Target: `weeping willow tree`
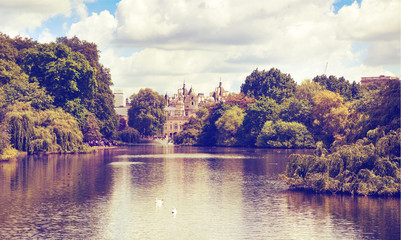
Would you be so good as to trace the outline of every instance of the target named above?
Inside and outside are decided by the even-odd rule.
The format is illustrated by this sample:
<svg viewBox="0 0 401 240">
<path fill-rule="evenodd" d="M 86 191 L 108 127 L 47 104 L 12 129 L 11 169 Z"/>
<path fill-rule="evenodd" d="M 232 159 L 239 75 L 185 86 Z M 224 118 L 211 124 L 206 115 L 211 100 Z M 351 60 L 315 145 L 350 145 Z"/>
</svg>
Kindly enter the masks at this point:
<svg viewBox="0 0 401 240">
<path fill-rule="evenodd" d="M 40 111 L 33 108 L 29 102 L 18 102 L 8 107 L 5 120 L 10 126 L 10 141 L 14 148 L 19 150 L 28 152 L 30 154 L 40 152 L 65 152 L 63 153 L 86 151 L 85 147 L 83 144 L 83 136 L 78 124 L 74 117 L 60 109 Z"/>
</svg>

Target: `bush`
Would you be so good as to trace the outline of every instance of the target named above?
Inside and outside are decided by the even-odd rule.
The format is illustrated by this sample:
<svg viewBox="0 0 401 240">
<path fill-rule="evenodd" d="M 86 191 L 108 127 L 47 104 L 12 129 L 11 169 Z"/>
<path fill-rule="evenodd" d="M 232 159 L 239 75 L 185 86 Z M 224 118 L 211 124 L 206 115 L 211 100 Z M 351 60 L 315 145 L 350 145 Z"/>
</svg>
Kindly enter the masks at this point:
<svg viewBox="0 0 401 240">
<path fill-rule="evenodd" d="M 127 128 L 121 131 L 117 132 L 117 139 L 123 142 L 130 143 L 134 143 L 138 142 L 140 138 L 140 134 L 139 133 L 136 129 L 129 127 L 127 127 Z"/>
<path fill-rule="evenodd" d="M 260 147 L 283 148 L 311 148 L 315 147 L 315 143 L 311 134 L 303 124 L 295 122 L 285 122 L 281 121 L 275 122 L 271 121 L 267 121 L 264 125 L 257 139 L 256 146 Z"/>
</svg>

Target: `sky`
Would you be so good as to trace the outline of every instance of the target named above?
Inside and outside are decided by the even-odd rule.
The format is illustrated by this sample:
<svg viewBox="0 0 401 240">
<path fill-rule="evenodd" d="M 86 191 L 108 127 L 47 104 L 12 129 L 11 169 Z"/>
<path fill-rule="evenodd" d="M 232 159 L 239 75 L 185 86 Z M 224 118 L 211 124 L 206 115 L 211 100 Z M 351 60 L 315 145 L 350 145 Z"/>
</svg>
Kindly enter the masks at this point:
<svg viewBox="0 0 401 240">
<path fill-rule="evenodd" d="M 311 79 L 320 74 L 343 76 L 350 81 L 360 82 L 361 77 L 385 75 L 400 77 L 400 17 L 401 5 L 399 0 L 197 0 L 12 0 L 0 0 L 0 31 L 12 37 L 19 35 L 44 43 L 55 41 L 57 37 L 71 37 L 76 36 L 82 40 L 96 43 L 100 51 L 100 62 L 111 71 L 113 84 L 112 89 L 122 89 L 127 97 L 143 88 L 151 88 L 159 93 L 172 95 L 185 83 L 188 88 L 192 86 L 195 92 L 207 94 L 215 89 L 221 81 L 225 90 L 238 93 L 247 76 L 255 70 L 268 70 L 274 67 L 290 75 L 299 84 L 306 79 Z"/>
</svg>

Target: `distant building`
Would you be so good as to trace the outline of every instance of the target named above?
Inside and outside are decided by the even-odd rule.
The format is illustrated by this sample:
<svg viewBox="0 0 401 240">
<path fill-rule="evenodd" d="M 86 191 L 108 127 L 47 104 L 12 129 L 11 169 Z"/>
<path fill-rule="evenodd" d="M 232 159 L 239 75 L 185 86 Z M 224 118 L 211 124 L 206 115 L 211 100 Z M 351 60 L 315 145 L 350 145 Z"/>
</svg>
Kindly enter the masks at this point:
<svg viewBox="0 0 401 240">
<path fill-rule="evenodd" d="M 399 78 L 397 77 L 387 76 L 381 75 L 377 77 L 362 77 L 361 80 L 361 85 L 364 85 L 374 83 L 384 83 L 391 80 L 399 80 Z"/>
<path fill-rule="evenodd" d="M 114 106 L 117 107 L 124 107 L 125 105 L 125 100 L 123 90 L 119 89 L 117 89 L 113 91 L 114 97 Z"/>
<path fill-rule="evenodd" d="M 167 117 L 166 122 L 164 125 L 164 135 L 171 137 L 182 131 L 184 124 L 190 120 L 188 119 L 192 116 L 195 118 L 197 109 L 207 102 L 224 102 L 226 97 L 229 95 L 228 91 L 224 91 L 221 81 L 219 85 L 210 95 L 207 99 L 203 93 L 196 94 L 192 87 L 188 90 L 184 83 L 182 88 L 178 89 L 176 94 L 170 97 L 166 94 L 165 96 L 166 102 L 165 112 Z"/>
<path fill-rule="evenodd" d="M 123 119 L 128 120 L 128 110 L 130 106 L 129 105 L 128 100 L 125 99 L 124 96 L 123 90 L 119 89 L 117 89 L 113 91 L 114 97 L 114 108 L 117 114 L 121 118 L 125 118 Z"/>
<path fill-rule="evenodd" d="M 229 95 L 229 92 L 225 90 L 224 89 L 222 86 L 222 82 L 219 82 L 219 86 L 215 88 L 215 91 L 211 93 L 210 92 L 210 97 L 212 97 L 213 98 L 215 102 L 225 102 L 226 97 Z"/>
</svg>

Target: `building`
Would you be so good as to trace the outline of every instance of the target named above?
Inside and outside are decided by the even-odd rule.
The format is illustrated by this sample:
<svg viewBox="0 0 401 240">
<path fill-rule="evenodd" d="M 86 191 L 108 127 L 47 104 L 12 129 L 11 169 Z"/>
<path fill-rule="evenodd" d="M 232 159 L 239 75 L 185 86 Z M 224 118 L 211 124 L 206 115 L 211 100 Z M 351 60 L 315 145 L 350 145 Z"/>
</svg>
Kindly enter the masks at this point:
<svg viewBox="0 0 401 240">
<path fill-rule="evenodd" d="M 126 120 L 128 120 L 128 110 L 130 106 L 129 105 L 128 100 L 124 98 L 124 95 L 123 90 L 119 89 L 117 89 L 113 91 L 114 97 L 114 108 L 117 114 L 118 116 L 119 114 L 120 119 L 123 118 Z"/>
<path fill-rule="evenodd" d="M 117 107 L 125 107 L 125 103 L 126 103 L 124 96 L 123 90 L 119 89 L 115 89 L 113 92 L 114 96 L 114 106 Z"/>
<path fill-rule="evenodd" d="M 361 80 L 361 85 L 365 85 L 373 83 L 384 83 L 391 80 L 399 80 L 399 78 L 397 77 L 387 76 L 381 75 L 377 77 L 362 77 Z"/>
<path fill-rule="evenodd" d="M 211 93 L 210 92 L 210 97 L 212 97 L 215 103 L 216 102 L 225 102 L 226 97 L 229 95 L 229 92 L 225 90 L 222 86 L 222 82 L 219 82 L 219 86 L 215 88 L 215 91 Z"/>
<path fill-rule="evenodd" d="M 167 94 L 165 95 L 166 103 L 165 111 L 166 115 L 166 122 L 164 126 L 164 135 L 171 137 L 182 131 L 184 124 L 189 121 L 189 117 L 195 117 L 197 109 L 207 102 L 224 102 L 226 97 L 229 95 L 229 92 L 223 89 L 221 81 L 218 87 L 206 98 L 203 93 L 195 93 L 192 87 L 188 90 L 184 82 L 183 87 L 178 89 L 176 94 L 169 98 Z"/>
</svg>

